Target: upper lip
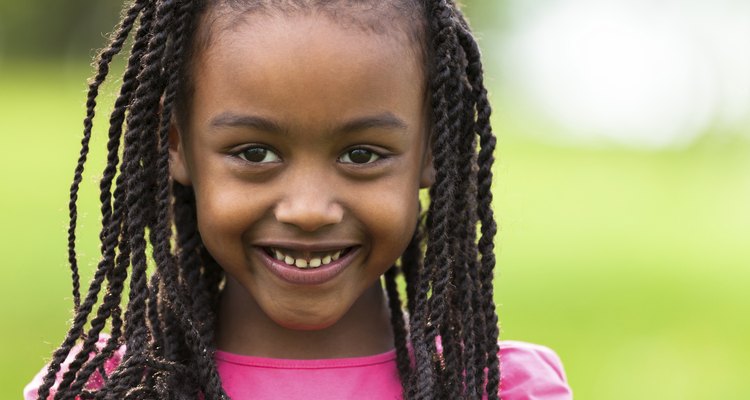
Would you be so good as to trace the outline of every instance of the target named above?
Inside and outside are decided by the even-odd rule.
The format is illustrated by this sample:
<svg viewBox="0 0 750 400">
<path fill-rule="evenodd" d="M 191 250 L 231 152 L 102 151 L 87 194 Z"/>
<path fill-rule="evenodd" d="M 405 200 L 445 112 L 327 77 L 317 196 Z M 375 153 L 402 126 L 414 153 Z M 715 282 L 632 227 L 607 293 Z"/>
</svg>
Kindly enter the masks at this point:
<svg viewBox="0 0 750 400">
<path fill-rule="evenodd" d="M 295 241 L 273 240 L 267 240 L 255 243 L 255 246 L 261 247 L 293 250 L 303 252 L 323 252 L 336 251 L 351 247 L 358 246 L 358 243 L 350 241 L 327 241 L 305 242 Z"/>
</svg>

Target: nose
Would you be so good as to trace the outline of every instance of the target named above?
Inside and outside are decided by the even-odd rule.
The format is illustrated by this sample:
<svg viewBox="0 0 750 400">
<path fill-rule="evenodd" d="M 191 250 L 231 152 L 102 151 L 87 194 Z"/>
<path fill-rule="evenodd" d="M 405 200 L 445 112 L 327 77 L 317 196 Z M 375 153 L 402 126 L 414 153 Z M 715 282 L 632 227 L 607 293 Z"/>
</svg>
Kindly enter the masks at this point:
<svg viewBox="0 0 750 400">
<path fill-rule="evenodd" d="M 341 222 L 344 215 L 344 210 L 342 206 L 336 199 L 330 184 L 308 174 L 297 179 L 291 179 L 285 183 L 288 190 L 286 190 L 283 198 L 277 204 L 274 210 L 276 220 L 282 223 L 293 225 L 304 231 L 312 232 L 329 225 L 333 225 Z"/>
</svg>

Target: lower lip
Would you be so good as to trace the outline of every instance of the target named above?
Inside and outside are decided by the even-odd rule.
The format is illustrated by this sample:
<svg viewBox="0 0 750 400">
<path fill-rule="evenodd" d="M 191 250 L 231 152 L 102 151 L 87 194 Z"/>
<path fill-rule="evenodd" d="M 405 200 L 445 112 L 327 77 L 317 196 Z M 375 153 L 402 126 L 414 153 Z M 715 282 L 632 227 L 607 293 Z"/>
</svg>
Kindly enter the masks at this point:
<svg viewBox="0 0 750 400">
<path fill-rule="evenodd" d="M 319 267 L 302 269 L 285 263 L 272 257 L 262 248 L 256 248 L 261 260 L 268 270 L 280 279 L 288 283 L 296 285 L 320 285 L 332 280 L 345 269 L 349 266 L 358 252 L 359 247 L 351 249 L 344 255 L 337 260 Z"/>
</svg>

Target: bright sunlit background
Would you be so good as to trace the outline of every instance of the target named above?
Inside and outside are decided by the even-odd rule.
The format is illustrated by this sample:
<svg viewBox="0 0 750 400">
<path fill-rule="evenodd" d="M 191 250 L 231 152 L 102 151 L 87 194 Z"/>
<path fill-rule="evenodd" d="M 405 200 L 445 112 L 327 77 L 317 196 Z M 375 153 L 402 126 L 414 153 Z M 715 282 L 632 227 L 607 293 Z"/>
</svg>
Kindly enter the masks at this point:
<svg viewBox="0 0 750 400">
<path fill-rule="evenodd" d="M 485 52 L 486 77 L 495 110 L 493 120 L 499 143 L 495 173 L 495 209 L 499 221 L 497 291 L 502 338 L 536 342 L 550 346 L 561 356 L 577 399 L 748 399 L 750 391 L 750 295 L 750 57 L 750 2 L 743 0 L 466 0 L 466 8 Z M 0 217 L 0 253 L 4 257 L 0 281 L 0 399 L 19 398 L 22 386 L 36 373 L 63 338 L 72 304 L 66 258 L 67 195 L 79 144 L 89 60 L 117 20 L 118 5 L 90 0 L 58 2 L 0 0 Z M 81 196 L 80 247 L 83 265 L 91 272 L 98 258 L 98 202 L 95 188 L 103 157 L 104 117 L 95 126 L 94 152 Z M 105 87 L 104 103 L 111 102 L 116 82 Z"/>
<path fill-rule="evenodd" d="M 577 0 L 532 2 L 517 0 L 508 3 L 509 25 L 502 32 L 501 51 L 494 54 L 509 90 L 564 129 L 542 133 L 547 136 L 563 136 L 574 141 L 648 149 L 684 148 L 710 129 L 739 131 L 750 122 L 750 2 L 733 0 L 625 1 Z"/>
</svg>

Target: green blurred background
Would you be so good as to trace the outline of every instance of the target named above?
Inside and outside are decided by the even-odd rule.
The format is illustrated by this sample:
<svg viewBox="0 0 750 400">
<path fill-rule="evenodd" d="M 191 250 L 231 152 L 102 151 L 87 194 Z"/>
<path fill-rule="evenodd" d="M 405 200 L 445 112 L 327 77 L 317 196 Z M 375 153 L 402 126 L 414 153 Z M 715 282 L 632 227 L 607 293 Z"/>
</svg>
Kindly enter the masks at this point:
<svg viewBox="0 0 750 400">
<path fill-rule="evenodd" d="M 745 125 L 713 122 L 696 127 L 689 137 L 656 146 L 603 136 L 576 137 L 576 126 L 562 122 L 542 107 L 536 107 L 506 67 L 513 53 L 497 43 L 506 43 L 535 12 L 512 6 L 511 1 L 476 0 L 464 2 L 484 48 L 494 110 L 494 128 L 500 138 L 495 171 L 495 208 L 499 220 L 497 294 L 503 338 L 543 343 L 555 349 L 563 360 L 577 399 L 748 399 L 750 391 L 750 295 L 750 143 Z M 0 275 L 0 361 L 0 399 L 19 398 L 22 386 L 39 370 L 62 339 L 69 320 L 72 301 L 66 259 L 67 200 L 72 172 L 78 152 L 89 60 L 116 22 L 120 7 L 112 2 L 81 0 L 58 2 L 0 0 L 0 191 L 0 253 L 5 259 Z M 103 156 L 104 122 L 95 125 L 94 152 L 81 195 L 80 252 L 88 277 L 98 254 L 98 203 L 95 188 Z M 116 81 L 105 87 L 102 103 L 111 102 Z"/>
</svg>

